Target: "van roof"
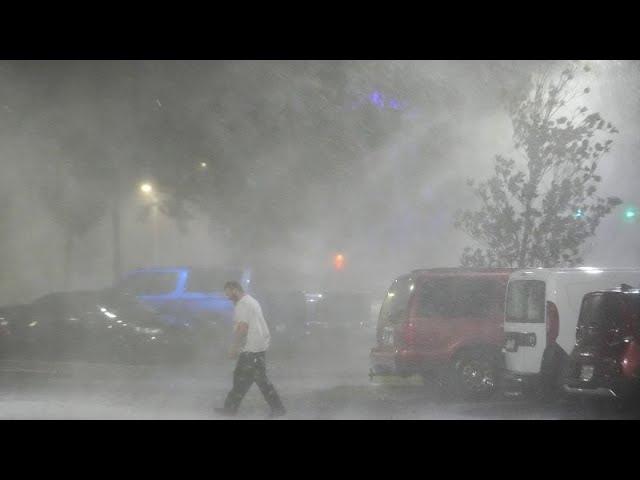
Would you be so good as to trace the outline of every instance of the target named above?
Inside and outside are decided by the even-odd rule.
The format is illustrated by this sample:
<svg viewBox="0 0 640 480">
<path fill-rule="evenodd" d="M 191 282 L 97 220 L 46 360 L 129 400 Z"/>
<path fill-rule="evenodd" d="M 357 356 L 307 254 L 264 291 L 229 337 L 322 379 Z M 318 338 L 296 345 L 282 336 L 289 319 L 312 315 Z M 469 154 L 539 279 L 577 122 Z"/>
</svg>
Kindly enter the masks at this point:
<svg viewBox="0 0 640 480">
<path fill-rule="evenodd" d="M 573 267 L 551 268 L 535 267 L 519 269 L 515 272 L 522 271 L 542 271 L 554 273 L 566 273 L 597 270 L 606 271 L 640 271 L 640 267 L 622 267 L 618 268 L 614 267 L 601 267 L 584 266 L 580 267 Z"/>
<path fill-rule="evenodd" d="M 511 274 L 511 278 L 516 278 L 527 277 L 535 279 L 546 279 L 557 276 L 575 276 L 582 275 L 586 273 L 590 274 L 611 273 L 640 273 L 640 268 L 619 268 L 597 267 L 554 268 L 542 268 L 538 267 L 536 268 L 520 269 L 515 271 Z"/>
<path fill-rule="evenodd" d="M 237 267 L 221 265 L 203 266 L 196 266 L 184 265 L 182 266 L 171 266 L 151 267 L 137 268 L 126 272 L 126 274 L 137 273 L 147 273 L 170 272 L 195 271 L 222 270 L 242 270 L 242 267 Z"/>
<path fill-rule="evenodd" d="M 587 295 L 607 293 L 614 293 L 631 294 L 635 295 L 640 294 L 640 288 L 636 287 L 633 287 L 628 289 L 624 289 L 620 286 L 612 289 L 596 290 L 587 294 Z"/>
<path fill-rule="evenodd" d="M 456 267 L 452 267 L 448 268 L 434 268 L 414 269 L 409 275 L 418 275 L 422 276 L 437 275 L 454 275 L 458 274 L 463 275 L 490 274 L 510 274 L 516 270 L 512 268 L 478 268 Z"/>
</svg>

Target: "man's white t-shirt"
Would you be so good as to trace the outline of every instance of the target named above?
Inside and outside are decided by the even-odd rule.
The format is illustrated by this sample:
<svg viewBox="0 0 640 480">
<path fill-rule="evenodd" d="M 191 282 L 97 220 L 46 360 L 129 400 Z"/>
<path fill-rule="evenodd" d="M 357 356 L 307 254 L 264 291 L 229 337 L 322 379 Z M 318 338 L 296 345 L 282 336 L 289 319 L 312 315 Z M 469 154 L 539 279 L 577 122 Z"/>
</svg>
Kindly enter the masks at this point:
<svg viewBox="0 0 640 480">
<path fill-rule="evenodd" d="M 246 294 L 235 304 L 234 319 L 234 323 L 236 326 L 240 323 L 246 323 L 248 326 L 247 340 L 245 345 L 242 349 L 243 352 L 264 352 L 269 348 L 270 340 L 270 333 L 262 312 L 260 305 L 254 298 Z"/>
</svg>

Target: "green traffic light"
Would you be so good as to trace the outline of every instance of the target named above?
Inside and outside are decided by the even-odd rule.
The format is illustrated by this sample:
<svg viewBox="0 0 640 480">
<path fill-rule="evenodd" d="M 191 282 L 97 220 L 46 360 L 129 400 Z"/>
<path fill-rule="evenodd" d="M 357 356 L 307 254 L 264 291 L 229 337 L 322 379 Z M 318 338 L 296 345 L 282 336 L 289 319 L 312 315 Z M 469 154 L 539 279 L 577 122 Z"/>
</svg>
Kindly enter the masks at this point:
<svg viewBox="0 0 640 480">
<path fill-rule="evenodd" d="M 634 218 L 636 216 L 636 212 L 634 210 L 628 209 L 625 213 L 625 217 L 628 219 Z"/>
</svg>

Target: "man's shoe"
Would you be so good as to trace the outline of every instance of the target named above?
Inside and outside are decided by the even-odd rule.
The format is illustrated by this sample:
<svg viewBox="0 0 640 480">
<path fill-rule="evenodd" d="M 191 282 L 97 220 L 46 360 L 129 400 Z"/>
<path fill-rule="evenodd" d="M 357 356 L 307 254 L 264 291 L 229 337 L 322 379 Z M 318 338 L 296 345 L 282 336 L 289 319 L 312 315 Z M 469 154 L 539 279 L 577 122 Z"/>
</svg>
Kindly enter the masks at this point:
<svg viewBox="0 0 640 480">
<path fill-rule="evenodd" d="M 283 407 L 282 409 L 272 410 L 269 415 L 269 418 L 275 418 L 283 416 L 286 414 L 286 411 Z"/>
<path fill-rule="evenodd" d="M 222 416 L 230 417 L 235 416 L 236 412 L 233 411 L 223 407 L 216 407 L 215 409 L 214 407 L 214 412 Z"/>
</svg>

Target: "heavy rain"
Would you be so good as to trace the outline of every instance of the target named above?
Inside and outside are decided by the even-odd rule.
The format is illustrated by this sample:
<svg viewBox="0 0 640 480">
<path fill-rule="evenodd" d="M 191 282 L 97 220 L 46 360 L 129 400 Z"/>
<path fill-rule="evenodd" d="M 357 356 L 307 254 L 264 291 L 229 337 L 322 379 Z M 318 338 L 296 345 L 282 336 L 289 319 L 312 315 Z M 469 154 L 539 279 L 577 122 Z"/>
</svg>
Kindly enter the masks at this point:
<svg viewBox="0 0 640 480">
<path fill-rule="evenodd" d="M 636 186 L 640 173 L 640 61 L 461 61 L 296 61 L 25 60 L 0 62 L 0 419 L 569 419 L 636 418 L 640 413 L 640 195 Z"/>
</svg>

